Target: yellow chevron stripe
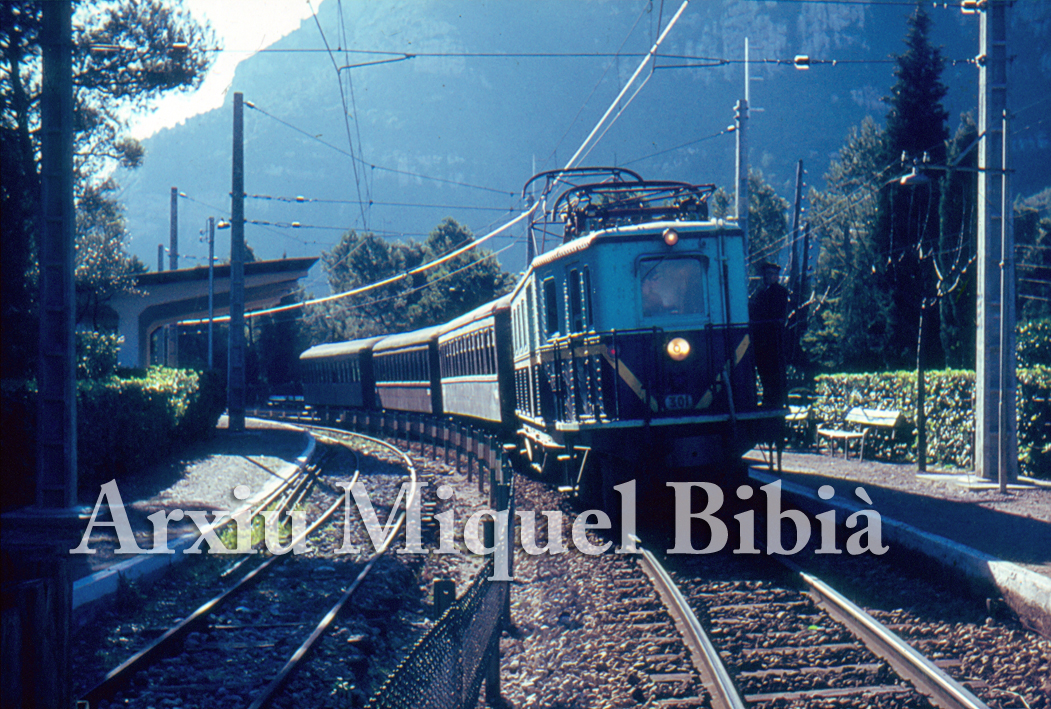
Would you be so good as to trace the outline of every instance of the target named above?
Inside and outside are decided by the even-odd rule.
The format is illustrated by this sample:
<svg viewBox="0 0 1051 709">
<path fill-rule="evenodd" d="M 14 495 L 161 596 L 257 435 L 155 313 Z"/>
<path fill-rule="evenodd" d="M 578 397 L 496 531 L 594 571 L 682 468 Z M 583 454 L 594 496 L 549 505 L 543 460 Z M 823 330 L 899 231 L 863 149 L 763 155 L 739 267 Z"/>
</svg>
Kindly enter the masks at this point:
<svg viewBox="0 0 1051 709">
<path fill-rule="evenodd" d="M 641 400 L 649 405 L 654 412 L 659 412 L 659 404 L 654 398 L 650 397 L 642 385 L 640 381 L 628 367 L 621 361 L 614 362 L 608 351 L 603 351 L 601 354 L 611 365 L 616 367 L 618 375 Z"/>
<path fill-rule="evenodd" d="M 736 349 L 735 354 L 735 366 L 740 363 L 744 356 L 750 345 L 750 336 L 746 334 Z"/>
<path fill-rule="evenodd" d="M 735 350 L 735 359 L 734 366 L 740 363 L 744 356 L 750 346 L 750 336 L 746 334 L 741 341 Z M 701 398 L 695 408 L 699 410 L 708 408 L 714 400 L 714 390 L 716 385 L 712 385 Z"/>
</svg>

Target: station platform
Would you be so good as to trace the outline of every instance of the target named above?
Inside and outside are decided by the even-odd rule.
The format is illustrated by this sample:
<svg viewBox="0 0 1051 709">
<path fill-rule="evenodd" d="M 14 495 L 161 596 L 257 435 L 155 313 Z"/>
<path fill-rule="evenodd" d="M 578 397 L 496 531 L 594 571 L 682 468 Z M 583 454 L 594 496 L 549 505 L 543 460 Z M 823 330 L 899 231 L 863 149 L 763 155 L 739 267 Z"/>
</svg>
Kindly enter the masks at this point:
<svg viewBox="0 0 1051 709">
<path fill-rule="evenodd" d="M 116 487 L 137 545 L 143 549 L 153 548 L 153 524 L 147 517 L 157 511 L 226 510 L 234 513 L 269 494 L 274 488 L 308 464 L 314 450 L 313 439 L 302 430 L 285 424 L 249 419 L 244 433 L 229 434 L 223 417 L 214 436 L 196 445 L 177 459 L 116 481 Z M 121 581 L 152 576 L 178 560 L 183 554 L 120 554 L 114 528 L 110 525 L 93 528 L 86 545 L 95 553 L 74 555 L 73 608 L 88 604 L 115 592 Z M 199 530 L 189 518 L 169 522 L 167 548 L 180 551 L 196 541 Z M 80 501 L 88 518 L 103 493 L 99 489 L 90 500 L 85 490 Z M 112 522 L 111 512 L 103 505 L 97 521 Z M 241 500 L 234 496 L 234 487 L 247 486 L 247 497 Z M 84 518 L 82 527 L 86 532 L 90 519 Z"/>
<path fill-rule="evenodd" d="M 1021 617 L 1051 638 L 1051 482 L 1024 478 L 1002 495 L 996 485 L 958 471 L 918 473 L 915 463 L 900 464 L 835 457 L 827 454 L 787 451 L 783 454 L 780 474 L 770 469 L 769 454 L 756 450 L 748 455 L 751 479 L 760 486 L 781 479 L 784 495 L 814 514 L 834 508 L 843 512 L 837 519 L 862 509 L 874 510 L 881 515 L 884 543 L 901 545 L 940 564 L 963 572 L 980 587 L 996 590 Z M 836 494 L 829 500 L 820 499 L 816 491 L 823 485 L 831 485 Z M 855 492 L 861 486 L 871 501 L 871 505 Z"/>
</svg>

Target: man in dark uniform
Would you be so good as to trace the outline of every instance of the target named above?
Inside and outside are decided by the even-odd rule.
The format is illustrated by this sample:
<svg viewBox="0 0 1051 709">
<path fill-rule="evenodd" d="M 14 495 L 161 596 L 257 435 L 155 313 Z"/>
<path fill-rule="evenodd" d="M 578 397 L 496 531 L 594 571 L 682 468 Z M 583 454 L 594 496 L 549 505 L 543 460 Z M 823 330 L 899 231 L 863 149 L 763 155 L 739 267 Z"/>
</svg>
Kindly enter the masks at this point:
<svg viewBox="0 0 1051 709">
<path fill-rule="evenodd" d="M 751 299 L 750 312 L 757 370 L 763 389 L 762 403 L 765 408 L 782 408 L 785 404 L 785 373 L 784 330 L 788 311 L 789 291 L 777 281 L 781 268 L 776 264 L 764 261 L 761 266 L 763 284 Z"/>
</svg>

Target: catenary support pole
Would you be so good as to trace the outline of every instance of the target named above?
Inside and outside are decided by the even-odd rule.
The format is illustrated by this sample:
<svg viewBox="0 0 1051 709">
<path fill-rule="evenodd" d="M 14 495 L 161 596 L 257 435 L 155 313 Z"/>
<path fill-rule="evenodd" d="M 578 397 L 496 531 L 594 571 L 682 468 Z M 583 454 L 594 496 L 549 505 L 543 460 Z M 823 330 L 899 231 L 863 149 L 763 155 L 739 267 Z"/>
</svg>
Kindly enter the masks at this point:
<svg viewBox="0 0 1051 709">
<path fill-rule="evenodd" d="M 215 222 L 214 217 L 208 217 L 208 258 L 209 280 L 208 311 L 208 369 L 214 368 L 214 254 L 215 232 Z"/>
<path fill-rule="evenodd" d="M 998 413 L 1001 436 L 998 449 L 998 484 L 1001 493 L 1006 493 L 1008 483 L 1018 481 L 1018 455 L 1016 401 L 1016 372 L 1017 358 L 1015 336 L 1016 319 L 1013 220 L 1009 164 L 1009 115 L 1005 108 L 1002 118 L 1001 233 L 1000 293 L 1000 393 Z"/>
<path fill-rule="evenodd" d="M 170 193 L 170 233 L 169 256 L 169 270 L 178 270 L 178 260 L 179 256 L 178 247 L 178 188 L 173 186 Z"/>
<path fill-rule="evenodd" d="M 178 270 L 178 199 L 179 195 L 177 187 L 172 186 L 170 194 L 170 235 L 168 255 L 169 270 Z M 178 367 L 178 323 L 173 323 L 165 327 L 166 337 L 165 362 L 168 367 Z"/>
<path fill-rule="evenodd" d="M 748 39 L 745 37 L 744 48 L 745 59 L 744 68 L 744 87 L 745 97 L 735 105 L 736 132 L 735 211 L 738 223 L 743 233 L 745 259 L 747 264 L 750 252 L 748 221 L 749 203 L 749 172 L 747 134 L 747 127 L 749 115 L 750 81 L 748 57 Z"/>
<path fill-rule="evenodd" d="M 798 306 L 802 299 L 800 287 L 800 264 L 802 259 L 799 254 L 801 197 L 803 174 L 803 162 L 801 158 L 797 163 L 790 239 L 789 243 L 790 251 L 789 286 L 792 293 L 792 306 Z"/>
<path fill-rule="evenodd" d="M 1004 455 L 1017 457 L 1017 447 L 1011 448 L 1010 436 L 1000 425 L 1000 400 L 1002 392 L 1014 387 L 1002 377 L 1009 374 L 1001 364 L 1002 343 L 1009 339 L 1001 337 L 1001 326 L 1013 328 L 1013 323 L 1003 322 L 1001 272 L 1004 219 L 1009 217 L 1010 201 L 1005 201 L 1003 118 L 1007 105 L 1007 56 L 1006 41 L 1008 0 L 989 0 L 980 11 L 979 92 L 978 131 L 980 136 L 978 158 L 977 319 L 975 428 L 975 468 L 977 475 L 988 481 L 999 481 L 1001 446 L 1005 446 Z M 1010 467 L 1005 473 L 1010 481 Z"/>
<path fill-rule="evenodd" d="M 244 318 L 245 297 L 244 268 L 244 161 L 243 138 L 243 95 L 239 92 L 234 94 L 233 115 L 233 147 L 231 201 L 231 255 L 229 340 L 228 355 L 228 427 L 231 432 L 242 432 L 245 427 L 246 388 Z"/>
</svg>

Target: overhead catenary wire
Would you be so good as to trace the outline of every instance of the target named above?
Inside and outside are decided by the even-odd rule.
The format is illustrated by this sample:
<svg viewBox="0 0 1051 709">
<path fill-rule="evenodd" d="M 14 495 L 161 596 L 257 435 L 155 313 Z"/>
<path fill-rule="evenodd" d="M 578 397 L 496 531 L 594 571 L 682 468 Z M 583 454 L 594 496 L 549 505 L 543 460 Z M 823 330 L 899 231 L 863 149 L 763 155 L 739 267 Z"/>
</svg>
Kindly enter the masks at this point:
<svg viewBox="0 0 1051 709">
<path fill-rule="evenodd" d="M 515 209 L 514 205 L 506 207 L 495 207 L 472 205 L 456 205 L 425 203 L 370 201 L 370 206 L 388 206 L 414 208 L 427 208 L 453 210 L 508 212 Z M 314 203 L 321 204 L 357 204 L 352 200 L 345 200 L 307 197 L 300 195 L 294 197 L 257 194 L 246 194 L 244 198 L 265 201 L 304 204 Z"/>
<path fill-rule="evenodd" d="M 731 126 L 716 133 L 669 148 L 652 153 L 620 164 L 624 166 L 633 164 L 684 148 L 734 132 L 736 126 Z"/>
<path fill-rule="evenodd" d="M 623 98 L 647 65 L 651 64 L 660 46 L 683 13 L 689 4 L 689 0 L 684 0 L 680 7 L 627 82 L 606 111 L 575 153 L 567 162 L 564 169 L 569 169 L 574 167 L 586 148 L 590 152 L 590 143 L 595 136 L 604 126 L 610 115 Z"/>
<path fill-rule="evenodd" d="M 361 163 L 372 170 L 378 170 L 415 178 L 490 192 L 503 195 L 516 196 L 516 192 L 444 178 L 436 177 L 420 173 L 388 167 L 363 161 L 357 156 L 332 144 L 305 130 L 260 108 L 256 104 L 246 101 L 245 106 L 261 113 L 265 116 L 280 123 L 312 140 Z"/>
<path fill-rule="evenodd" d="M 462 246 L 439 258 L 394 276 L 344 292 L 293 304 L 245 314 L 244 318 L 291 310 L 314 304 L 334 301 L 361 294 L 405 279 L 434 268 L 508 230 L 517 224 L 531 217 L 540 205 L 541 201 L 536 201 L 528 209 L 504 224 L 481 237 L 473 239 Z M 567 164 L 565 169 L 571 168 L 584 150 L 589 145 L 605 122 L 646 66 L 651 62 L 657 50 L 689 4 L 689 0 L 685 0 L 629 80 L 577 151 Z"/>
<path fill-rule="evenodd" d="M 493 237 L 493 232 L 480 239 L 474 240 L 436 260 L 382 280 L 337 294 L 251 312 L 244 315 L 246 319 L 296 310 L 305 306 L 330 302 L 357 295 L 398 283 L 446 262 L 472 248 L 480 241 Z M 452 275 L 483 262 L 512 247 L 515 244 L 510 244 L 497 251 L 483 256 L 435 280 L 408 292 L 412 292 L 431 285 Z M 179 325 L 194 325 L 207 322 L 207 318 L 194 320 L 180 321 Z M 223 316 L 212 320 L 216 323 L 229 322 L 229 316 Z M 519 219 L 524 218 L 529 212 L 520 215 Z"/>
<path fill-rule="evenodd" d="M 307 4 L 311 11 L 314 20 L 326 48 L 336 74 L 342 108 L 343 120 L 346 132 L 351 158 L 351 164 L 357 192 L 359 206 L 363 227 L 367 229 L 368 224 L 365 209 L 365 202 L 362 198 L 361 189 L 361 180 L 358 168 L 358 160 L 355 155 L 349 122 L 348 109 L 346 97 L 343 87 L 340 68 L 332 52 L 311 1 L 307 0 Z M 342 7 L 340 3 L 340 14 L 342 14 Z"/>
</svg>

